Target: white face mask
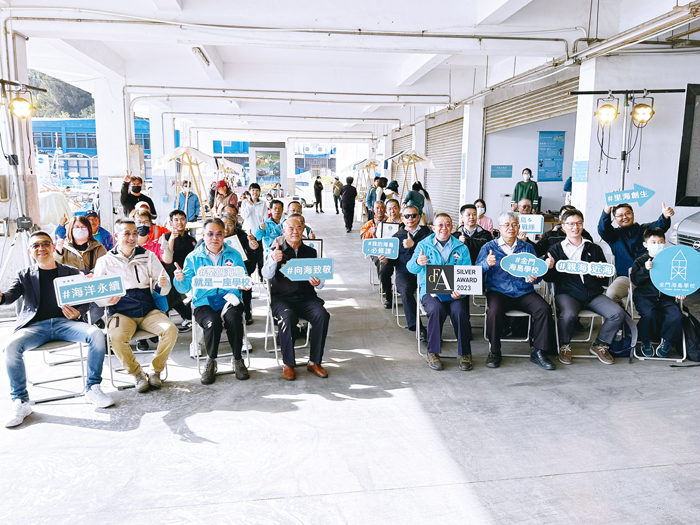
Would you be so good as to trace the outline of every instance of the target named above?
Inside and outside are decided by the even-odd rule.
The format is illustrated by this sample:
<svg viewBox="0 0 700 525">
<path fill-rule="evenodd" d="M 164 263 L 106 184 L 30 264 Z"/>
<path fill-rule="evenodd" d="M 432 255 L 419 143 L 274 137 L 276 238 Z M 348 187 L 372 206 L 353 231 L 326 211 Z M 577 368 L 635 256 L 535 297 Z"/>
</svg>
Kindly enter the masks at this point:
<svg viewBox="0 0 700 525">
<path fill-rule="evenodd" d="M 660 243 L 662 244 L 650 244 L 647 246 L 648 250 L 650 256 L 654 257 L 666 247 L 665 243 Z"/>
<path fill-rule="evenodd" d="M 523 176 L 523 180 L 527 182 L 528 181 L 531 179 L 531 174 L 527 173 L 523 173 L 522 178 Z"/>
<path fill-rule="evenodd" d="M 485 213 L 485 209 L 481 207 L 477 207 L 476 209 L 478 217 L 479 216 L 483 216 Z"/>
<path fill-rule="evenodd" d="M 73 239 L 80 244 L 82 244 L 89 239 L 89 233 L 88 229 L 84 228 L 77 228 L 77 227 L 73 229 Z"/>
</svg>

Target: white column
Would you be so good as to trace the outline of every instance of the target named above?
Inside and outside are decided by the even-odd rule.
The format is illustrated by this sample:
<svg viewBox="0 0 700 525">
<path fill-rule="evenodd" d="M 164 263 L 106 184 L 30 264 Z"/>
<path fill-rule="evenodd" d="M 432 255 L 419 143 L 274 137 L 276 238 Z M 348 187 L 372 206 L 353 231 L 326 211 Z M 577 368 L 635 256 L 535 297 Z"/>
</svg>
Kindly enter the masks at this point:
<svg viewBox="0 0 700 525">
<path fill-rule="evenodd" d="M 99 165 L 99 184 L 100 214 L 102 226 L 112 233 L 116 216 L 114 209 L 120 209 L 119 193 L 122 181 L 127 173 L 128 165 L 127 123 L 122 92 L 125 82 L 117 80 L 111 80 L 103 77 L 95 80 L 93 96 L 95 100 L 96 134 Z M 110 179 L 114 180 L 114 186 L 110 188 Z"/>
<path fill-rule="evenodd" d="M 483 168 L 484 120 L 484 114 L 483 97 L 464 107 L 462 151 L 460 190 L 460 205 L 473 202 L 482 196 L 483 182 L 482 172 Z"/>
<path fill-rule="evenodd" d="M 291 183 L 291 179 L 296 180 L 295 153 L 295 140 L 288 140 L 286 143 L 286 176 L 281 177 L 282 188 L 285 192 L 285 196 L 287 193 L 291 196 L 295 195 L 296 185 Z"/>
</svg>

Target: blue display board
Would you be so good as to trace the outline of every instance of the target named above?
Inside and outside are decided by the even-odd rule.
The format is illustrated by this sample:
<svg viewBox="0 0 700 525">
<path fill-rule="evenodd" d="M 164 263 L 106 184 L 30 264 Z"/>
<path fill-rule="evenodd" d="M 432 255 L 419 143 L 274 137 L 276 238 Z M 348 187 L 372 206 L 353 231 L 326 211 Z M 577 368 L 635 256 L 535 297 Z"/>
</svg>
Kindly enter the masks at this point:
<svg viewBox="0 0 700 525">
<path fill-rule="evenodd" d="M 605 193 L 606 205 L 613 206 L 623 203 L 638 203 L 639 206 L 642 206 L 656 193 L 652 190 L 641 186 L 635 183 L 632 190 L 628 190 Z"/>
<path fill-rule="evenodd" d="M 55 278 L 54 285 L 58 306 L 84 304 L 115 296 L 123 297 L 126 293 L 121 276 L 107 276 L 96 278 L 87 278 L 82 274 L 77 275 Z"/>
<path fill-rule="evenodd" d="M 559 272 L 567 273 L 571 274 L 584 275 L 588 274 L 596 276 L 609 277 L 613 277 L 615 269 L 613 264 L 605 263 L 591 262 L 581 261 L 558 260 L 554 268 Z"/>
<path fill-rule="evenodd" d="M 538 154 L 538 160 L 537 181 L 562 181 L 565 143 L 565 131 L 539 131 Z"/>
<path fill-rule="evenodd" d="M 542 277 L 548 270 L 546 263 L 542 260 L 537 258 L 534 254 L 526 253 L 519 253 L 509 255 L 501 259 L 500 265 L 503 270 L 516 277 L 522 277 L 526 278 L 531 276 Z"/>
<path fill-rule="evenodd" d="M 306 281 L 313 277 L 326 280 L 333 278 L 333 258 L 301 259 L 291 259 L 280 269 L 281 273 L 293 281 Z"/>
<path fill-rule="evenodd" d="M 203 266 L 198 268 L 196 275 L 192 281 L 192 287 L 198 289 L 214 289 L 218 288 L 229 289 L 248 289 L 252 287 L 252 278 L 247 274 L 245 269 L 239 266 Z"/>
<path fill-rule="evenodd" d="M 491 178 L 512 178 L 512 165 L 491 165 Z"/>
<path fill-rule="evenodd" d="M 572 164 L 572 182 L 588 182 L 588 161 L 574 161 Z"/>
<path fill-rule="evenodd" d="M 690 295 L 700 289 L 700 253 L 691 247 L 678 245 L 666 248 L 654 257 L 650 276 L 653 284 L 660 292 L 673 297 Z"/>
<path fill-rule="evenodd" d="M 398 258 L 399 248 L 399 239 L 394 237 L 383 239 L 364 239 L 362 250 L 366 256 L 383 256 L 389 259 L 394 259 Z"/>
</svg>

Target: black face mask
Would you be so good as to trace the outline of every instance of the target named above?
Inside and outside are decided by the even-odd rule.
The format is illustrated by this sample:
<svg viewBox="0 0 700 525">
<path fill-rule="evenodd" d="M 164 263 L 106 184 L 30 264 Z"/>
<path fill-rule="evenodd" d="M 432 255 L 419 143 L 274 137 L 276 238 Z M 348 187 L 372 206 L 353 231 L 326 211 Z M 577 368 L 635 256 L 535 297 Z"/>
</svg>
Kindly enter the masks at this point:
<svg viewBox="0 0 700 525">
<path fill-rule="evenodd" d="M 139 236 L 144 237 L 148 236 L 149 235 L 151 230 L 151 226 L 149 225 L 145 225 L 141 226 L 138 226 L 137 229 Z"/>
<path fill-rule="evenodd" d="M 141 192 L 142 186 L 138 185 L 134 185 L 133 187 L 132 185 L 132 193 L 136 194 Z"/>
</svg>

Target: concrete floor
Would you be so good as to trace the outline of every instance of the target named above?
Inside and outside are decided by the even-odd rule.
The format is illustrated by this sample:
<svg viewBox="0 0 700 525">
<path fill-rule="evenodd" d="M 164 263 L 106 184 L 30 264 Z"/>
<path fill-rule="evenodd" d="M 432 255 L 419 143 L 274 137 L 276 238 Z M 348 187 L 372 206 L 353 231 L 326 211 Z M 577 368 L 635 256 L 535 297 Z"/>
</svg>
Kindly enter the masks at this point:
<svg viewBox="0 0 700 525">
<path fill-rule="evenodd" d="M 37 405 L 22 427 L 0 430 L 0 524 L 160 523 L 407 524 L 573 523 L 678 524 L 700 522 L 700 454 L 697 444 L 700 427 L 698 368 L 670 368 L 667 363 L 618 360 L 613 367 L 587 358 L 547 373 L 524 359 L 506 359 L 498 370 L 484 368 L 487 348 L 479 329 L 474 327 L 475 370 L 461 373 L 453 360 L 445 360 L 445 371 L 433 372 L 418 355 L 412 334 L 399 328 L 368 284 L 368 265 L 363 259 L 357 233 L 345 235 L 341 217 L 329 212 L 320 217 L 309 209 L 307 220 L 326 241 L 326 256 L 335 257 L 336 276 L 321 293 L 332 316 L 324 363 L 331 376 L 324 381 L 299 368 L 297 382 L 284 382 L 274 360 L 261 349 L 265 302 L 256 300 L 256 321 L 248 333 L 255 348 L 250 381 L 239 382 L 231 375 L 219 377 L 214 386 L 201 386 L 194 362 L 188 356 L 189 333 L 182 336 L 171 356 L 169 380 L 160 392 L 113 391 L 107 378 L 103 384 L 116 400 L 116 407 L 98 410 L 79 399 Z M 59 373 L 68 366 L 49 369 L 35 352 L 27 357 L 30 378 Z M 9 409 L 8 379 L 0 373 L 0 416 Z M 454 344 L 446 344 L 445 353 L 454 352 Z M 0 337 L 12 330 L 4 323 Z"/>
</svg>

